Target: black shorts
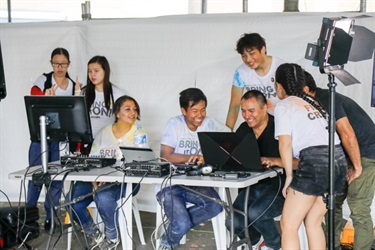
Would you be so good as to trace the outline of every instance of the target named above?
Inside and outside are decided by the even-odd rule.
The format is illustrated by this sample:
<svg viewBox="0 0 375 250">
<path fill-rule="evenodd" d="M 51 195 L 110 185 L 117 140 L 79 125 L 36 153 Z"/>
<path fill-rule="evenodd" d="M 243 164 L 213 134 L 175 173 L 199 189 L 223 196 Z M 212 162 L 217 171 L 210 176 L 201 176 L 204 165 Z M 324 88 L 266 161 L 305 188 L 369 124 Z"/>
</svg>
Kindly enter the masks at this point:
<svg viewBox="0 0 375 250">
<path fill-rule="evenodd" d="M 321 196 L 329 191 L 329 146 L 315 146 L 303 149 L 300 153 L 300 160 L 298 168 L 294 173 L 292 182 L 290 186 L 292 188 L 307 195 Z M 335 177 L 334 181 L 335 189 L 335 194 L 342 194 L 344 190 L 347 170 L 347 164 L 344 152 L 340 145 L 335 145 Z"/>
</svg>

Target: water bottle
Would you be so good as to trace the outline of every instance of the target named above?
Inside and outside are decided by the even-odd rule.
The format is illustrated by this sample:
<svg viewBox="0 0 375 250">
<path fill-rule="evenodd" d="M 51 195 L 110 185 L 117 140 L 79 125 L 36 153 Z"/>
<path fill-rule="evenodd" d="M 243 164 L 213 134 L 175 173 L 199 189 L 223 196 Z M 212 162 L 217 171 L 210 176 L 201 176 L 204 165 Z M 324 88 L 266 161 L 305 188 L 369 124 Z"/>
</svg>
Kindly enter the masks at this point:
<svg viewBox="0 0 375 250">
<path fill-rule="evenodd" d="M 137 129 L 134 133 L 133 143 L 135 147 L 141 147 L 143 148 L 148 147 L 148 141 L 147 134 L 145 130 L 143 130 L 141 125 L 137 125 Z"/>
</svg>

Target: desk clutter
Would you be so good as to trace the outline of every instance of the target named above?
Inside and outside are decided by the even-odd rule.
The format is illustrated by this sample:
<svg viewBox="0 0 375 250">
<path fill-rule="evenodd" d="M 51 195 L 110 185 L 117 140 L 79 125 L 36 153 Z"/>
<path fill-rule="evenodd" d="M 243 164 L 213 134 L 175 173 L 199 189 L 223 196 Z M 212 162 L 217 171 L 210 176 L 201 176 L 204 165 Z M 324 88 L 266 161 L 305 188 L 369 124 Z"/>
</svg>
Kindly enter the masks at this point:
<svg viewBox="0 0 375 250">
<path fill-rule="evenodd" d="M 212 166 L 208 164 L 204 164 L 198 165 L 190 163 L 188 164 L 172 164 L 168 162 L 163 162 L 152 160 L 147 161 L 135 161 L 123 163 L 121 168 L 124 172 L 126 176 L 163 177 L 171 174 L 175 174 L 191 176 L 205 176 L 220 177 L 226 179 L 232 179 L 245 178 L 251 176 L 251 173 L 246 171 L 225 171 L 217 170 Z M 81 169 L 86 170 L 93 168 L 102 168 L 116 164 L 116 159 L 96 156 L 61 156 L 60 161 L 62 167 L 72 167 L 77 170 Z"/>
<path fill-rule="evenodd" d="M 60 158 L 60 162 L 63 167 L 71 166 L 77 168 L 100 168 L 108 166 L 110 166 L 116 163 L 116 159 L 112 158 L 105 158 L 97 156 L 61 156 Z"/>
</svg>

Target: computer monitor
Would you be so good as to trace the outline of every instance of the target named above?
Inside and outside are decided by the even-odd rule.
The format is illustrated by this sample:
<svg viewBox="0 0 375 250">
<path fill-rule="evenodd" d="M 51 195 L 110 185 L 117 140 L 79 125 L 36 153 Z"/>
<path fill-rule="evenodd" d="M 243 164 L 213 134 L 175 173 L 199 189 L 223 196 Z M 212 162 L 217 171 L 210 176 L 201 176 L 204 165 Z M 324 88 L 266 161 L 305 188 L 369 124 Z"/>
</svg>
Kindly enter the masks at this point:
<svg viewBox="0 0 375 250">
<path fill-rule="evenodd" d="M 40 127 L 40 117 L 45 116 L 47 121 L 46 130 L 47 141 L 65 141 L 74 142 L 91 143 L 93 140 L 91 125 L 85 98 L 84 96 L 24 96 L 31 141 L 38 142 L 41 140 Z"/>
</svg>

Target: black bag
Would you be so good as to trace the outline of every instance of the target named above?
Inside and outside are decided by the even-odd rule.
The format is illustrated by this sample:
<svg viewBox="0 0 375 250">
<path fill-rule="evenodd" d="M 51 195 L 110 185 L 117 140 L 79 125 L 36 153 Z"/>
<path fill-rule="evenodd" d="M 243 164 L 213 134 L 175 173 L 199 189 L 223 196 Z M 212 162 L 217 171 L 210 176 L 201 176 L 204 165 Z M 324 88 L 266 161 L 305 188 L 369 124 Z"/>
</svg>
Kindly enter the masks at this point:
<svg viewBox="0 0 375 250">
<path fill-rule="evenodd" d="M 9 248 L 14 246 L 18 243 L 24 242 L 25 237 L 27 237 L 27 240 L 33 239 L 39 237 L 39 224 L 37 221 L 39 218 L 39 209 L 35 206 L 29 206 L 23 207 L 6 207 L 0 208 L 0 249 Z"/>
</svg>

